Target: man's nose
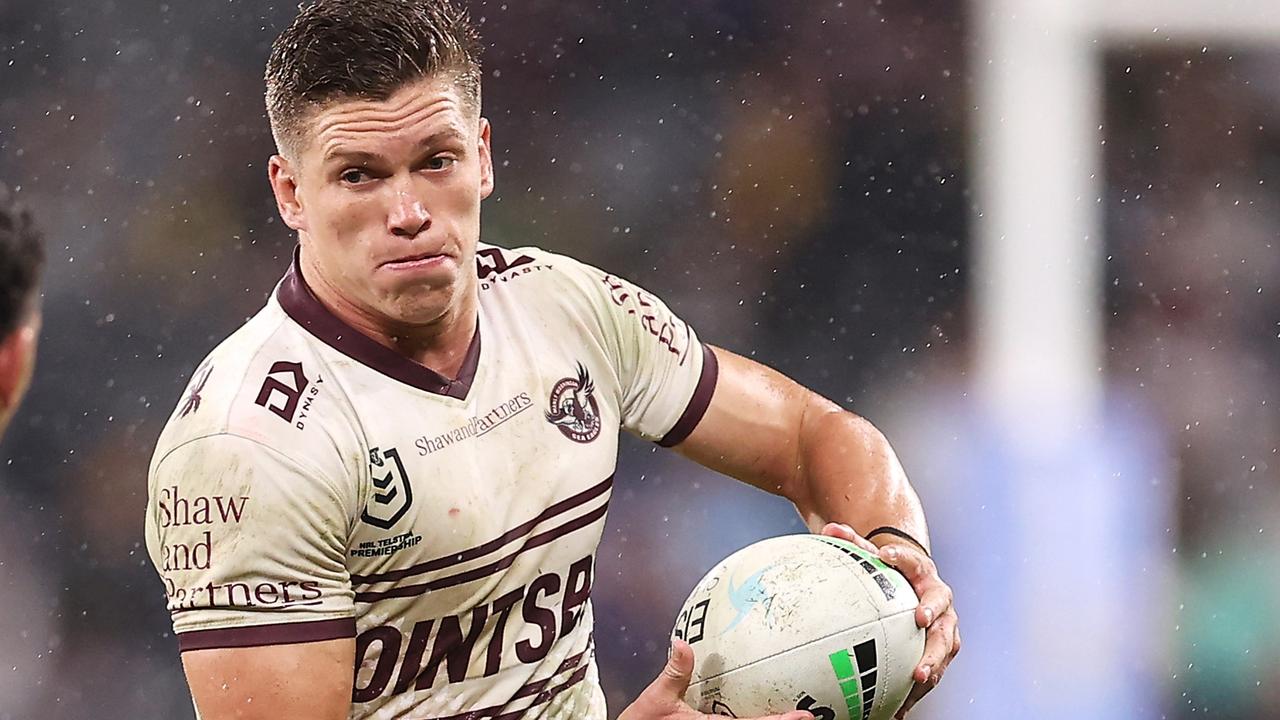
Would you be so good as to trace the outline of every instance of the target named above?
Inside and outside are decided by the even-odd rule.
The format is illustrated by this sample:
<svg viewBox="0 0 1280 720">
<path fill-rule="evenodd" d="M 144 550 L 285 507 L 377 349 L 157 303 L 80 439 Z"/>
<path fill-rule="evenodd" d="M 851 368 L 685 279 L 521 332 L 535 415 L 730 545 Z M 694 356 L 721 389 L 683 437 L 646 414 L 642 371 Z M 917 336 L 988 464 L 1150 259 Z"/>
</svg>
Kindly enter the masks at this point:
<svg viewBox="0 0 1280 720">
<path fill-rule="evenodd" d="M 388 228 L 396 236 L 408 238 L 413 238 L 428 228 L 431 222 L 431 216 L 422 202 L 412 193 L 404 189 L 398 189 L 388 216 Z"/>
</svg>

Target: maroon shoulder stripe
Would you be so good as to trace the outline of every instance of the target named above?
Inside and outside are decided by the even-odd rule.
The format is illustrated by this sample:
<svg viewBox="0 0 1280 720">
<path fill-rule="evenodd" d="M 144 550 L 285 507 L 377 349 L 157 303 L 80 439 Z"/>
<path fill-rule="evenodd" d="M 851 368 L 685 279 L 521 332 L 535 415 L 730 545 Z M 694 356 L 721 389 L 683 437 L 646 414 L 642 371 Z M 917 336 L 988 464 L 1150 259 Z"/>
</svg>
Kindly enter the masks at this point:
<svg viewBox="0 0 1280 720">
<path fill-rule="evenodd" d="M 608 506 L 607 502 L 591 512 L 567 522 L 560 526 L 529 538 L 520 548 L 497 561 L 465 572 L 432 580 L 421 584 L 395 587 L 384 591 L 373 591 L 359 592 L 355 594 L 355 602 L 370 603 L 391 598 L 418 596 L 430 591 L 463 584 L 497 573 L 511 566 L 520 554 L 549 543 L 572 532 L 588 526 L 605 516 Z"/>
<path fill-rule="evenodd" d="M 506 703 L 449 716 L 433 718 L 429 720 L 481 720 L 499 717 L 503 710 L 514 701 L 527 697 L 540 695 L 557 675 L 573 670 L 577 673 L 582 673 L 585 678 L 591 647 L 589 640 L 588 648 L 582 652 L 565 660 L 557 670 L 550 676 L 541 680 L 531 682 L 518 689 Z M 575 676 L 570 676 L 570 681 Z"/>
<path fill-rule="evenodd" d="M 611 475 L 603 481 L 585 490 L 549 506 L 534 518 L 481 545 L 450 555 L 433 559 L 403 569 L 366 575 L 351 575 L 351 583 L 356 584 L 368 584 L 397 581 L 407 577 L 443 569 L 487 555 L 531 532 L 539 524 L 587 503 L 609 491 L 615 478 Z"/>
<path fill-rule="evenodd" d="M 316 642 L 357 636 L 355 618 L 335 619 L 191 631 L 177 634 L 180 652 L 208 649 L 249 647 Z"/>
<path fill-rule="evenodd" d="M 703 343 L 703 363 L 700 376 L 692 396 L 683 413 L 666 435 L 656 442 L 660 447 L 672 447 L 684 441 L 692 432 L 704 416 L 713 396 L 718 376 L 718 359 L 709 345 Z"/>
</svg>

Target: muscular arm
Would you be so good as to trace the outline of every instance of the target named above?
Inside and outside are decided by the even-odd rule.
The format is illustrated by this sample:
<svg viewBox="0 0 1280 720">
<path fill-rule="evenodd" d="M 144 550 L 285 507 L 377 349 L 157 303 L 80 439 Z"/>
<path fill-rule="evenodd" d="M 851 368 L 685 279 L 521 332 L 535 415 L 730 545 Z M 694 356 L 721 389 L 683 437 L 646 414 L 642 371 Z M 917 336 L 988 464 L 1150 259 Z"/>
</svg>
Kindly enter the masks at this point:
<svg viewBox="0 0 1280 720">
<path fill-rule="evenodd" d="M 846 523 L 862 534 L 882 526 L 894 526 L 928 545 L 927 528 L 921 505 L 888 441 L 867 421 L 767 367 L 720 348 L 714 348 L 721 369 L 711 404 L 692 434 L 675 449 L 699 463 L 792 501 L 811 530 L 818 532 L 827 521 Z M 876 538 L 882 543 L 894 538 L 888 535 Z"/>
<path fill-rule="evenodd" d="M 186 676 L 202 720 L 346 720 L 351 704 L 355 647 L 354 639 L 346 638 L 319 642 L 238 648 L 195 650 L 185 652 L 182 657 Z"/>
</svg>

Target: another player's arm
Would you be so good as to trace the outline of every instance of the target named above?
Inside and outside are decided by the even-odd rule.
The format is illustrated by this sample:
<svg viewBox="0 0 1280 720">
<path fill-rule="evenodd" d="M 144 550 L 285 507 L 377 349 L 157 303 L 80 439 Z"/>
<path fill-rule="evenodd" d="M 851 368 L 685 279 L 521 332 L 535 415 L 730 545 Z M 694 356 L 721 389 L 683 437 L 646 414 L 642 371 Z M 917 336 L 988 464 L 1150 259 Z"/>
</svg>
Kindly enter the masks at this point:
<svg viewBox="0 0 1280 720">
<path fill-rule="evenodd" d="M 903 713 L 936 684 L 960 646 L 957 618 L 952 603 L 952 593 L 928 556 L 929 541 L 923 508 L 887 438 L 869 422 L 763 365 L 715 347 L 720 372 L 710 404 L 694 431 L 675 449 L 699 463 L 792 501 L 812 531 L 845 538 L 876 550 L 852 529 L 868 534 L 883 527 L 893 528 L 920 543 L 919 547 L 897 534 L 875 534 L 880 556 L 903 572 L 921 599 L 916 616 L 918 626 L 929 628 L 924 656 L 914 672 L 917 685 L 903 709 Z"/>
<path fill-rule="evenodd" d="M 318 642 L 254 647 L 196 650 L 184 652 L 182 658 L 187 680 L 202 720 L 347 720 L 351 705 L 355 643 L 353 637 Z"/>
</svg>

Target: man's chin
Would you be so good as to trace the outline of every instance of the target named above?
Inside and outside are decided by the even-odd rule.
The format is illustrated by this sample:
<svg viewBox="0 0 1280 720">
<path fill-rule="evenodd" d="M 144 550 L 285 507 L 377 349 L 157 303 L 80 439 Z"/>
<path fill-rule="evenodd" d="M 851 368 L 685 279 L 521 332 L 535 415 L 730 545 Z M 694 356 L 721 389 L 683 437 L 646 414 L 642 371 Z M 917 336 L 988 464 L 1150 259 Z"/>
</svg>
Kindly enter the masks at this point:
<svg viewBox="0 0 1280 720">
<path fill-rule="evenodd" d="M 399 326 L 407 330 L 441 326 L 464 314 L 466 292 L 464 279 L 456 272 L 433 273 L 431 277 L 418 277 L 410 278 L 385 274 L 378 278 L 383 286 L 381 297 L 375 306 L 390 326 Z"/>
<path fill-rule="evenodd" d="M 449 321 L 457 312 L 452 312 L 454 303 L 450 288 L 435 288 L 427 289 L 419 287 L 398 295 L 382 305 L 382 310 L 391 326 L 398 326 L 408 330 L 430 327 L 437 327 Z"/>
</svg>

